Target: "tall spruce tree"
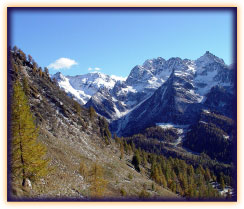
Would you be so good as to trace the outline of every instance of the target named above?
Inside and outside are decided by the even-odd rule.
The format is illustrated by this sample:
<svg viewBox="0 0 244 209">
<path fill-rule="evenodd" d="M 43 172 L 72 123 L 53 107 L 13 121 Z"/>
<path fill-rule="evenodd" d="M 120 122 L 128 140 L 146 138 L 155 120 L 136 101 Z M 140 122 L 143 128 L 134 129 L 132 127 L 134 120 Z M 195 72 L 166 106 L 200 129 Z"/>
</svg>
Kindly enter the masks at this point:
<svg viewBox="0 0 244 209">
<path fill-rule="evenodd" d="M 96 114 L 96 111 L 95 110 L 91 105 L 88 110 L 89 112 L 90 119 L 92 119 L 93 121 L 93 119 Z"/>
<path fill-rule="evenodd" d="M 99 198 L 103 196 L 106 189 L 107 183 L 107 182 L 104 178 L 103 170 L 101 166 L 96 163 L 94 163 L 90 171 L 90 181 L 91 185 L 90 188 L 91 196 L 94 198 Z"/>
<path fill-rule="evenodd" d="M 47 162 L 44 158 L 46 151 L 45 146 L 37 142 L 38 130 L 35 126 L 28 102 L 22 87 L 18 79 L 13 86 L 13 94 L 11 108 L 11 172 L 13 180 L 19 182 L 24 186 L 27 178 L 33 181 L 47 174 Z"/>
<path fill-rule="evenodd" d="M 140 166 L 141 161 L 139 153 L 140 152 L 136 150 L 136 151 L 132 159 L 132 163 L 137 171 L 140 172 L 141 171 Z"/>
</svg>

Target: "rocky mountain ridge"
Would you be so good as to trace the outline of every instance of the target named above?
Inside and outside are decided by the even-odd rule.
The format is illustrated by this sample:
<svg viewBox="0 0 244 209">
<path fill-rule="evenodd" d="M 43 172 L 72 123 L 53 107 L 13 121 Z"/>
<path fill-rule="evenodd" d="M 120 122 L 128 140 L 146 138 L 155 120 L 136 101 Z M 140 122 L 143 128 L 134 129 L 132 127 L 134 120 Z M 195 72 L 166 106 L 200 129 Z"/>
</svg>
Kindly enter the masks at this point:
<svg viewBox="0 0 244 209">
<path fill-rule="evenodd" d="M 110 76 L 103 74 L 99 72 L 95 72 L 82 75 L 70 76 L 64 76 L 62 73 L 58 72 L 52 76 L 52 79 L 56 80 L 61 88 L 72 97 L 77 100 L 80 104 L 85 104 L 100 88 L 104 87 L 108 89 L 112 89 L 115 84 L 119 79 L 123 80 L 123 78 L 121 78 L 114 76 Z"/>
<path fill-rule="evenodd" d="M 140 127 L 137 131 L 159 122 L 188 123 L 194 120 L 194 115 L 199 114 L 202 109 L 207 109 L 212 108 L 216 111 L 220 110 L 221 114 L 226 114 L 231 117 L 229 111 L 235 97 L 235 70 L 234 65 L 229 66 L 225 64 L 223 60 L 207 51 L 205 54 L 196 60 L 183 59 L 179 58 L 171 58 L 167 60 L 160 58 L 146 60 L 142 65 L 138 65 L 133 68 L 125 81 L 120 80 L 115 82 L 106 77 L 109 84 L 97 86 L 96 90 L 94 89 L 89 99 L 85 105 L 87 107 L 93 106 L 97 112 L 105 117 L 110 121 L 112 131 L 120 135 L 134 134 L 135 133 L 127 130 L 133 127 Z M 222 98 L 222 104 L 217 104 L 213 100 L 213 95 Z M 225 94 L 227 99 L 224 102 Z M 145 125 L 140 124 L 145 123 Z"/>
</svg>

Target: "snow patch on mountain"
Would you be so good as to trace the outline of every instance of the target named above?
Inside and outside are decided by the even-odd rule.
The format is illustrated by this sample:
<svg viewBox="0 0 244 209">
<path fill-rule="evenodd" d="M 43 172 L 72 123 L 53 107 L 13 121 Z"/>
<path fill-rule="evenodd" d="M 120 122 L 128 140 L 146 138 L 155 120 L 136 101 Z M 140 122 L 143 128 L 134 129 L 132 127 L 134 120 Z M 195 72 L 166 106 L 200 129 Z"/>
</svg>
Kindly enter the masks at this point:
<svg viewBox="0 0 244 209">
<path fill-rule="evenodd" d="M 115 75 L 111 75 L 110 77 L 115 80 L 118 81 L 124 81 L 128 78 L 127 77 L 117 76 Z"/>
<path fill-rule="evenodd" d="M 103 88 L 112 89 L 117 81 L 122 81 L 126 79 L 121 77 L 115 76 L 111 76 L 103 74 L 99 72 L 94 72 L 83 75 L 69 76 L 65 76 L 61 73 L 59 72 L 54 75 L 51 77 L 56 79 L 60 87 L 65 90 L 66 93 L 70 94 L 82 104 L 84 104 L 101 88 Z"/>
<path fill-rule="evenodd" d="M 156 123 L 156 126 L 158 126 L 163 129 L 176 129 L 176 131 L 178 135 L 178 137 L 175 142 L 168 143 L 174 146 L 176 146 L 180 144 L 183 140 L 185 136 L 186 132 L 188 129 L 190 125 L 186 124 L 188 125 L 181 125 L 170 123 Z"/>
<path fill-rule="evenodd" d="M 190 125 L 189 124 L 185 125 L 182 125 L 170 123 L 156 123 L 156 126 L 158 126 L 164 129 L 176 128 L 177 129 L 185 129 L 189 127 Z"/>
</svg>

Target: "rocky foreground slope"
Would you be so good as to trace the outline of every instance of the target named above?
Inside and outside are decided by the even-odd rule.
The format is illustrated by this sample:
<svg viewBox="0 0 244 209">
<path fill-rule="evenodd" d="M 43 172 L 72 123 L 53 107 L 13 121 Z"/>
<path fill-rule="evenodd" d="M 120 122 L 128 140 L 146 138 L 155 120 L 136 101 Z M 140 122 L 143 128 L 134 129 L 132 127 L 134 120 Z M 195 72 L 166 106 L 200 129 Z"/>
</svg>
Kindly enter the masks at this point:
<svg viewBox="0 0 244 209">
<path fill-rule="evenodd" d="M 163 199 L 169 199 L 180 200 L 180 196 L 156 184 L 155 190 L 151 188 L 153 181 L 149 179 L 149 175 L 147 169 L 142 169 L 141 173 L 137 172 L 131 164 L 132 155 L 125 153 L 123 159 L 121 156 L 119 145 L 115 143 L 108 132 L 106 120 L 97 114 L 93 114 L 87 109 L 80 106 L 77 102 L 73 100 L 49 77 L 48 73 L 36 68 L 19 53 L 12 51 L 9 58 L 12 64 L 9 63 L 8 73 L 9 91 L 9 96 L 12 93 L 11 88 L 13 83 L 18 77 L 22 83 L 27 82 L 28 86 L 28 95 L 29 102 L 36 124 L 39 128 L 39 135 L 38 140 L 46 145 L 49 162 L 49 174 L 36 182 L 30 182 L 28 188 L 23 188 L 19 185 L 9 183 L 10 199 L 22 198 L 41 199 L 71 199 L 86 200 L 92 198 L 90 191 L 91 184 L 85 177 L 81 175 L 80 168 L 81 163 L 88 168 L 95 163 L 101 166 L 104 171 L 104 178 L 107 183 L 106 188 L 101 198 L 110 199 L 120 199 L 127 198 L 138 199 L 142 190 L 150 194 L 150 198 Z M 11 104 L 11 100 L 9 100 L 9 109 Z"/>
</svg>

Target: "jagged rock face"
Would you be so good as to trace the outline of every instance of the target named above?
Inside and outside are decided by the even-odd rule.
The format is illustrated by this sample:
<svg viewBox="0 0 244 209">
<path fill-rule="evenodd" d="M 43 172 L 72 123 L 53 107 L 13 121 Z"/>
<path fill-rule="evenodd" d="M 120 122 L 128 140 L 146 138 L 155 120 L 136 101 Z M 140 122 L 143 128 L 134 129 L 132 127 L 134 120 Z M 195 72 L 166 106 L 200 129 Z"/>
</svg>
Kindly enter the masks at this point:
<svg viewBox="0 0 244 209">
<path fill-rule="evenodd" d="M 123 117 L 111 123 L 111 129 L 121 135 L 126 136 L 137 133 L 150 126 L 160 123 L 188 124 L 194 123 L 203 108 L 212 110 L 233 118 L 234 99 L 233 90 L 234 71 L 224 64 L 222 60 L 207 52 L 206 54 L 194 62 L 189 60 L 182 60 L 178 58 L 174 58 L 169 60 L 170 65 L 166 67 L 174 66 L 171 75 L 163 85 L 155 91 L 153 95 L 146 100 Z"/>
<path fill-rule="evenodd" d="M 134 86 L 145 85 L 149 84 L 147 85 L 153 84 L 149 81 L 156 81 L 154 84 L 155 86 L 159 77 L 156 75 L 158 74 L 157 70 L 162 69 L 163 69 L 163 65 L 164 65 L 166 61 L 162 58 L 158 57 L 160 58 L 150 60 L 146 60 L 142 66 L 138 65 L 133 68 L 126 81 L 126 84 L 129 85 Z"/>
<path fill-rule="evenodd" d="M 209 92 L 212 87 L 218 85 L 222 86 L 226 88 L 233 88 L 235 71 L 220 63 L 210 63 L 212 64 L 207 64 L 202 72 L 197 71 L 194 80 L 195 84 L 197 87 L 196 91 L 201 94 L 205 95 Z"/>
<path fill-rule="evenodd" d="M 101 89 L 99 89 L 98 92 L 93 95 L 91 99 L 87 102 L 85 106 L 88 107 L 93 106 L 96 111 L 97 112 L 102 115 L 108 119 L 112 119 L 114 116 L 115 115 L 120 113 L 118 112 L 122 112 L 126 110 L 125 109 L 121 102 L 113 98 L 109 92 L 109 90 L 105 88 Z"/>
<path fill-rule="evenodd" d="M 146 60 L 142 65 L 138 65 L 133 68 L 125 81 L 121 80 L 115 82 L 111 82 L 111 85 L 96 86 L 97 90 L 94 90 L 85 106 L 93 106 L 98 113 L 106 117 L 111 123 L 112 132 L 116 132 L 120 135 L 128 135 L 135 132 L 132 130 L 140 131 L 141 129 L 159 122 L 192 123 L 200 112 L 202 108 L 208 108 L 226 115 L 233 117 L 233 112 L 229 111 L 233 106 L 235 89 L 234 85 L 235 81 L 235 68 L 232 66 L 227 66 L 223 60 L 207 51 L 203 56 L 196 60 L 183 59 L 179 58 L 170 58 L 168 61 L 161 58 Z M 225 92 L 215 89 L 216 86 L 223 88 Z M 83 86 L 81 86 L 79 91 L 82 91 Z M 106 78 L 109 83 L 109 78 Z"/>
</svg>

